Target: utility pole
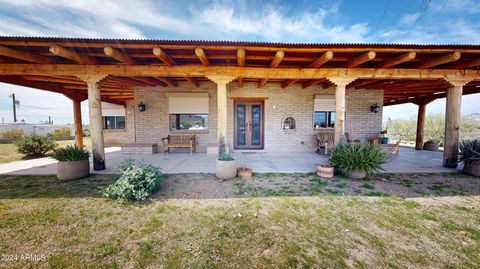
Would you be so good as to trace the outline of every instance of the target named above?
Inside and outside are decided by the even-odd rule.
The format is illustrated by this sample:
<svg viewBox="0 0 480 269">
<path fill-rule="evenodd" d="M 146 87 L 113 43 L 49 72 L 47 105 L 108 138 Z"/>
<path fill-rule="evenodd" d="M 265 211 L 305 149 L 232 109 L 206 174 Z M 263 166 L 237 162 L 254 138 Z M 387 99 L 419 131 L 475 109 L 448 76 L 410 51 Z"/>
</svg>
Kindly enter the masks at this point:
<svg viewBox="0 0 480 269">
<path fill-rule="evenodd" d="M 49 116 L 49 118 L 48 123 L 51 124 L 52 124 L 51 120 L 51 116 Z"/>
<path fill-rule="evenodd" d="M 15 123 L 17 122 L 16 108 L 17 102 L 15 98 L 15 94 L 13 92 L 9 97 L 13 98 L 12 99 L 13 113 L 14 124 Z"/>
</svg>

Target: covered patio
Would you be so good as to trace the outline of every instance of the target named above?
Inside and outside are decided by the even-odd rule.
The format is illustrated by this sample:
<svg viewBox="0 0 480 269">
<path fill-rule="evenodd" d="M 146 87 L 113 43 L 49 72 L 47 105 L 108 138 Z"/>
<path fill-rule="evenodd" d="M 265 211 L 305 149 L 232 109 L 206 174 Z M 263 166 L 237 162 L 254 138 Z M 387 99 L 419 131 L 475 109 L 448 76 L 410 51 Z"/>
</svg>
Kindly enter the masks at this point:
<svg viewBox="0 0 480 269">
<path fill-rule="evenodd" d="M 268 150 L 250 154 L 235 153 L 239 164 L 251 167 L 258 172 L 312 171 L 312 165 L 322 159 L 314 153 L 311 138 L 316 129 L 306 114 L 312 117 L 313 98 L 319 92 L 330 95 L 334 104 L 329 113 L 335 113 L 330 126 L 334 134 L 334 144 L 345 142 L 347 128 L 351 135 L 361 137 L 361 142 L 366 142 L 368 134 L 379 134 L 381 126 L 370 127 L 365 125 L 373 115 L 381 115 L 383 106 L 410 103 L 418 104 L 417 150 L 421 150 L 426 105 L 433 100 L 446 97 L 445 142 L 443 156 L 427 152 L 415 152 L 426 162 L 414 163 L 408 157 L 410 149 L 402 151 L 391 171 L 407 166 L 425 165 L 432 171 L 443 167 L 456 168 L 458 159 L 459 130 L 462 95 L 480 93 L 480 45 L 325 44 L 297 44 L 252 42 L 93 39 L 22 37 L 0 37 L 0 81 L 63 94 L 72 100 L 77 147 L 83 147 L 81 110 L 80 101 L 89 100 L 89 119 L 92 141 L 93 167 L 95 171 L 113 171 L 123 157 L 117 153 L 105 153 L 102 111 L 102 101 L 122 105 L 134 111 L 127 117 L 135 120 L 128 135 L 129 143 L 155 143 L 160 145 L 163 134 L 171 131 L 168 121 L 151 123 L 161 114 L 148 114 L 150 109 L 169 117 L 162 99 L 156 98 L 166 90 L 172 92 L 183 90 L 188 86 L 188 94 L 203 91 L 214 104 L 208 112 L 213 116 L 208 121 L 211 125 L 203 135 L 202 145 L 207 153 L 209 145 L 215 152 L 234 151 L 232 100 L 260 100 L 266 103 L 274 97 L 283 102 L 282 92 L 290 91 L 289 102 L 284 104 L 285 111 L 292 103 L 301 108 L 309 107 L 309 111 L 299 111 L 297 118 L 303 119 L 301 126 L 305 131 L 294 133 L 298 137 L 284 141 L 291 142 L 282 153 L 272 152 L 286 144 L 274 144 L 279 136 L 271 135 L 266 138 Z M 160 166 L 167 172 L 211 172 L 217 155 L 196 154 L 191 157 L 172 154 L 165 157 L 156 154 L 144 158 Z M 280 126 L 280 114 L 273 115 L 278 104 L 272 103 L 268 108 L 272 119 L 279 122 L 266 122 L 272 129 Z M 145 100 L 150 101 L 143 116 L 137 112 L 137 106 Z M 365 98 L 358 108 L 348 109 L 348 102 L 355 103 L 360 96 Z M 299 147 L 305 152 L 289 153 Z M 291 159 L 303 159 L 294 163 L 299 166 L 291 165 Z M 302 93 L 306 96 L 295 97 L 292 93 Z M 370 112 L 370 106 L 377 106 L 378 110 Z M 347 119 L 354 119 L 350 127 Z M 159 93 L 152 99 L 151 92 Z M 308 92 L 313 86 L 317 92 Z M 285 132 L 284 138 L 293 133 Z M 308 103 L 302 104 L 308 95 Z M 372 103 L 373 96 L 379 99 Z M 267 135 L 274 133 L 266 129 Z M 269 90 L 270 96 L 263 94 Z M 257 137 L 263 143 L 263 137 Z"/>
<path fill-rule="evenodd" d="M 92 172 L 104 174 L 109 174 L 116 173 L 118 165 L 125 159 L 132 159 L 136 161 L 144 161 L 161 168 L 163 172 L 171 174 L 184 173 L 215 173 L 215 165 L 216 155 L 198 153 L 191 155 L 188 153 L 174 153 L 165 155 L 159 154 L 122 154 L 119 148 L 107 148 L 106 152 L 106 161 L 110 164 L 105 170 Z M 234 156 L 239 166 L 252 168 L 255 173 L 309 173 L 314 171 L 317 163 L 327 162 L 326 156 L 311 152 L 280 153 L 282 152 L 272 153 L 261 152 L 255 153 L 247 153 L 237 152 Z M 390 162 L 384 165 L 385 173 L 436 173 L 455 172 L 455 170 L 446 168 L 441 165 L 442 156 L 442 152 L 422 151 L 417 151 L 409 147 L 401 147 L 398 156 L 391 159 Z M 0 174 L 28 175 L 33 174 L 56 174 L 56 161 L 50 158 L 41 158 L 43 159 L 30 160 L 4 164 L 0 164 Z"/>
</svg>

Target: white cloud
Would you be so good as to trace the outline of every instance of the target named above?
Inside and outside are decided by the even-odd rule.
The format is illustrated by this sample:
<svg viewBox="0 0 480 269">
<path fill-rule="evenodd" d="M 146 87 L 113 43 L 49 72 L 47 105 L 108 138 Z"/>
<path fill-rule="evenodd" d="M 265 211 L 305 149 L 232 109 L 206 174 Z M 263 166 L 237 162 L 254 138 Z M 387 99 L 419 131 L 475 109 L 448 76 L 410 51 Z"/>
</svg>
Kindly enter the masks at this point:
<svg viewBox="0 0 480 269">
<path fill-rule="evenodd" d="M 417 12 L 415 13 L 407 14 L 403 15 L 401 19 L 400 18 L 400 23 L 408 25 L 410 25 L 414 23 L 419 19 L 420 15 L 421 14 Z"/>
</svg>

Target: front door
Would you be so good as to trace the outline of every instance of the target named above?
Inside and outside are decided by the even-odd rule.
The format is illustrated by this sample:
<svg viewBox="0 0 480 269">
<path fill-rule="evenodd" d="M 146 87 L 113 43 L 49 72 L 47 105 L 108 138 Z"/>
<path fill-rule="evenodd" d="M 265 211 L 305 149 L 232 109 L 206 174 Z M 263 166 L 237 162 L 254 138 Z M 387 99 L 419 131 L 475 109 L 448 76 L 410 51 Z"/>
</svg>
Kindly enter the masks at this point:
<svg viewBox="0 0 480 269">
<path fill-rule="evenodd" d="M 235 145 L 235 149 L 263 149 L 263 135 L 264 131 L 263 124 L 264 119 L 263 110 L 263 101 L 235 101 L 235 124 L 234 129 Z"/>
</svg>

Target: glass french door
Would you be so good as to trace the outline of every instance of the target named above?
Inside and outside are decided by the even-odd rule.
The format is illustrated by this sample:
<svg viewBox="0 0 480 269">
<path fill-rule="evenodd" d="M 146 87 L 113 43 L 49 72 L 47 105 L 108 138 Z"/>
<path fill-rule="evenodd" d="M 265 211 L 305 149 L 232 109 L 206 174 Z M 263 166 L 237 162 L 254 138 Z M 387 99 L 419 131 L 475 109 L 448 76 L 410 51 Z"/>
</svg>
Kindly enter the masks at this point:
<svg viewBox="0 0 480 269">
<path fill-rule="evenodd" d="M 263 134 L 264 130 L 263 125 L 264 118 L 263 111 L 263 102 L 254 101 L 236 101 L 235 104 L 235 124 L 234 128 L 235 134 L 235 149 L 263 149 Z"/>
</svg>

